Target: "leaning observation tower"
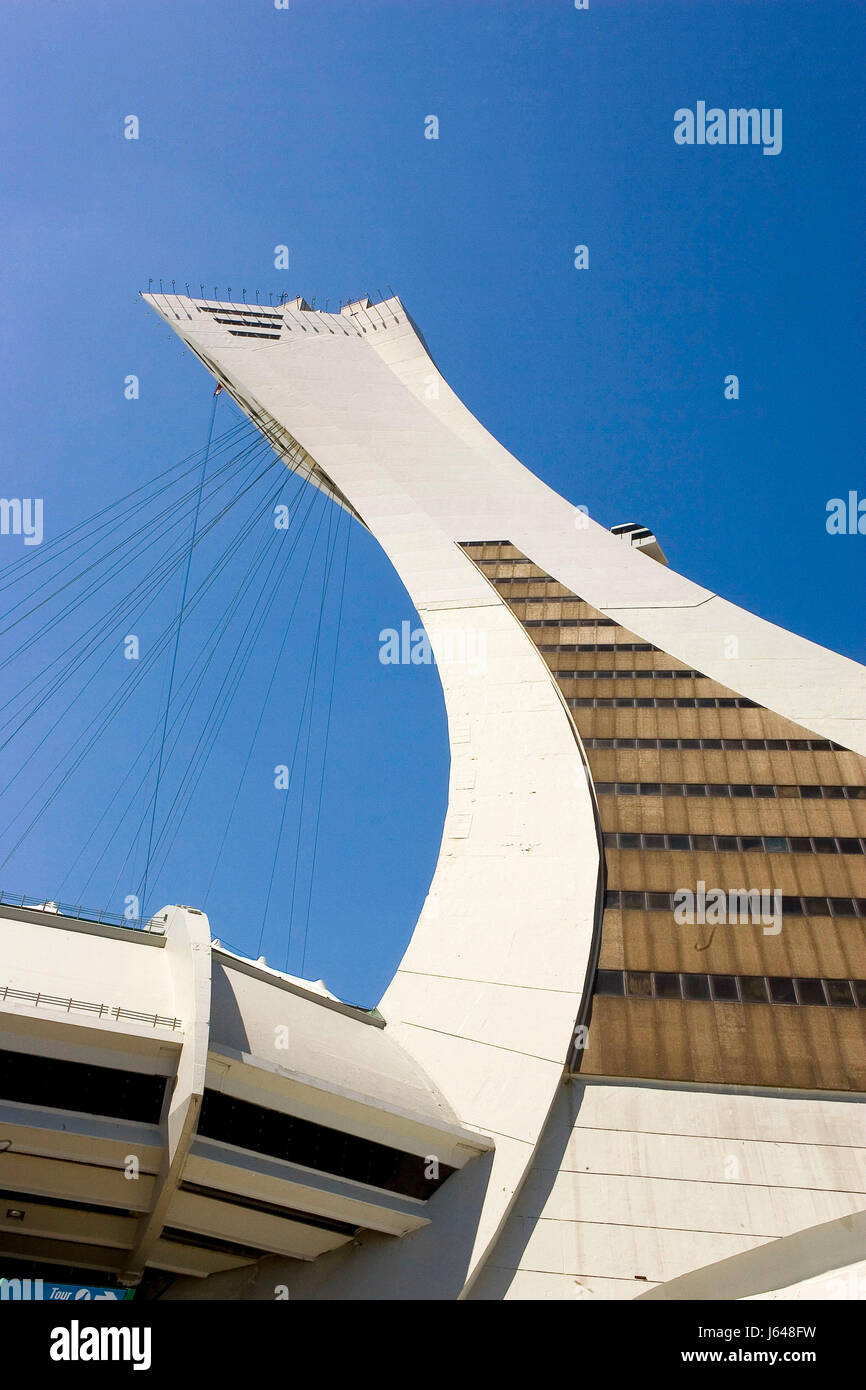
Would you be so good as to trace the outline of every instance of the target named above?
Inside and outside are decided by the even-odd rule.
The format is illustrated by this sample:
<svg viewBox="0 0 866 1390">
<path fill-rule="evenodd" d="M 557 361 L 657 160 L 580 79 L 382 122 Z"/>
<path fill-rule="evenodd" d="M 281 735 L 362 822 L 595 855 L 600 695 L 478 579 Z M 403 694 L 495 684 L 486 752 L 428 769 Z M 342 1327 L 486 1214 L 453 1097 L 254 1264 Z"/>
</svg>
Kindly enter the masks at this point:
<svg viewBox="0 0 866 1390">
<path fill-rule="evenodd" d="M 866 933 L 866 671 L 855 663 L 766 622 L 672 571 L 652 531 L 634 521 L 608 530 L 551 490 L 486 432 L 446 383 L 399 297 L 320 313 L 300 299 L 271 308 L 151 293 L 144 296 L 279 452 L 372 533 L 396 569 L 429 634 L 443 688 L 450 746 L 449 798 L 437 868 L 405 955 L 377 1010 L 367 1013 L 212 942 L 206 917 L 192 907 L 169 906 L 139 933 L 0 906 L 19 926 L 7 971 L 59 996 L 59 977 L 110 969 L 120 997 L 161 1023 L 64 1017 L 0 996 L 14 1097 L 0 1106 L 0 1184 L 44 1204 L 36 1232 L 0 1225 L 0 1248 L 104 1270 L 133 1285 L 149 1270 L 174 1277 L 164 1298 L 600 1299 L 765 1297 L 832 1277 L 854 1298 L 866 1287 Z M 131 1152 L 142 1166 L 132 1205 L 121 1167 Z M 64 1095 L 47 1074 L 51 1057 L 70 1070 Z M 472 640 L 484 663 L 454 659 Z M 288 1050 L 274 1039 L 288 1025 Z"/>
</svg>

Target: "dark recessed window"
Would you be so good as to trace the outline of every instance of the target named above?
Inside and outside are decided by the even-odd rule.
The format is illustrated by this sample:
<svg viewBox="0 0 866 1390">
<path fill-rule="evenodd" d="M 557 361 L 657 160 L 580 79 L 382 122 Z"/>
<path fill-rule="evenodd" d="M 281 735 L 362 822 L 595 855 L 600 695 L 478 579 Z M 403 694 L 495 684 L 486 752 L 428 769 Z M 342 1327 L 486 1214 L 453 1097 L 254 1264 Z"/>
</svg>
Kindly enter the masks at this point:
<svg viewBox="0 0 866 1390">
<path fill-rule="evenodd" d="M 838 1007 L 855 1007 L 855 1002 L 850 983 L 846 980 L 825 980 L 824 983 L 827 995 L 831 1006 Z"/>
<path fill-rule="evenodd" d="M 804 908 L 806 915 L 813 916 L 830 916 L 830 908 L 828 900 L 825 898 L 813 896 L 808 896 L 803 899 Z"/>
<path fill-rule="evenodd" d="M 792 851 L 796 853 L 812 853 L 811 839 L 807 837 L 793 837 L 790 842 Z"/>
<path fill-rule="evenodd" d="M 782 895 L 782 907 L 783 915 L 792 916 L 799 916 L 804 915 L 804 912 L 802 900 L 797 896 Z"/>
<path fill-rule="evenodd" d="M 682 974 L 683 997 L 688 1000 L 710 1000 L 709 980 L 705 974 Z"/>
<path fill-rule="evenodd" d="M 849 898 L 834 898 L 829 899 L 830 907 L 834 916 L 857 916 L 855 901 Z"/>
<path fill-rule="evenodd" d="M 843 854 L 857 854 L 863 852 L 863 842 L 856 838 L 845 837 L 838 840 L 840 852 Z"/>
<path fill-rule="evenodd" d="M 685 795 L 688 797 L 705 797 L 708 793 L 707 787 L 703 784 L 694 783 L 696 784 L 685 784 Z"/>
<path fill-rule="evenodd" d="M 801 785 L 800 790 L 800 794 L 805 799 L 821 799 L 822 795 L 822 788 L 819 786 Z"/>
<path fill-rule="evenodd" d="M 672 910 L 672 894 L 665 892 L 649 892 L 647 895 L 648 903 L 648 907 L 653 910 Z"/>
<path fill-rule="evenodd" d="M 769 853 L 787 852 L 789 847 L 789 843 L 787 838 L 782 836 L 767 836 L 765 839 L 765 848 Z"/>
<path fill-rule="evenodd" d="M 666 848 L 666 836 L 662 834 L 645 834 L 643 837 L 644 847 L 648 849 L 659 850 Z"/>
<path fill-rule="evenodd" d="M 624 992 L 623 971 L 599 970 L 597 976 L 595 992 L 602 995 L 613 996 L 622 996 Z"/>
<path fill-rule="evenodd" d="M 295 1116 L 257 1106 L 222 1093 L 206 1090 L 199 1119 L 199 1133 L 243 1149 L 272 1156 L 309 1168 L 424 1200 L 455 1170 L 441 1163 L 437 1179 L 427 1178 L 423 1158 L 341 1131 L 335 1130 Z"/>
<path fill-rule="evenodd" d="M 736 798 L 750 798 L 753 794 L 753 789 L 751 785 L 747 784 L 734 784 L 731 788 L 731 795 Z"/>
<path fill-rule="evenodd" d="M 672 999 L 681 997 L 680 982 L 679 975 L 675 973 L 663 972 L 654 972 L 655 990 L 657 998 Z"/>
<path fill-rule="evenodd" d="M 737 982 L 735 977 L 731 976 L 714 974 L 710 976 L 713 998 L 720 1001 L 736 1001 L 738 997 Z"/>
<path fill-rule="evenodd" d="M 769 977 L 768 982 L 771 1002 L 777 1004 L 795 1004 L 797 1000 L 792 979 L 782 977 Z"/>
<path fill-rule="evenodd" d="M 800 790 L 797 786 L 787 785 L 778 785 L 776 788 L 776 795 L 780 798 L 797 798 Z"/>
<path fill-rule="evenodd" d="M 866 787 L 860 786 L 852 786 L 844 789 L 847 793 L 848 799 L 866 799 Z M 825 789 L 828 791 L 842 791 L 842 789 Z"/>
<path fill-rule="evenodd" d="M 621 893 L 621 899 L 622 907 L 626 909 L 637 910 L 644 910 L 646 905 L 645 900 L 645 893 L 641 891 L 625 891 Z"/>
<path fill-rule="evenodd" d="M 739 848 L 738 841 L 738 837 L 734 836 L 720 836 L 716 836 L 718 850 L 721 852 L 730 852 L 735 851 Z"/>
<path fill-rule="evenodd" d="M 721 739 L 703 739 L 702 744 L 704 749 L 709 750 L 722 749 L 723 744 Z"/>
<path fill-rule="evenodd" d="M 821 980 L 816 979 L 797 978 L 795 982 L 797 994 L 800 1003 L 804 1005 L 822 1005 L 826 1003 Z"/>
<path fill-rule="evenodd" d="M 766 983 L 763 977 L 753 976 L 741 977 L 740 984 L 741 993 L 743 1001 L 749 1003 L 767 1003 L 767 992 Z"/>
<path fill-rule="evenodd" d="M 619 838 L 621 848 L 630 849 L 640 848 L 641 842 L 641 836 L 637 833 L 631 833 L 621 832 Z"/>
<path fill-rule="evenodd" d="M 692 841 L 693 849 L 704 851 L 713 851 L 715 848 L 714 837 L 711 835 L 692 835 Z"/>
<path fill-rule="evenodd" d="M 762 837 L 758 836 L 745 836 L 741 838 L 741 849 L 745 852 L 762 852 L 764 847 Z"/>
<path fill-rule="evenodd" d="M 630 996 L 650 997 L 652 992 L 652 978 L 650 972 L 639 972 L 627 971 L 626 976 L 626 992 Z"/>
<path fill-rule="evenodd" d="M 835 840 L 831 837 L 815 837 L 813 842 L 815 852 L 822 853 L 837 853 L 837 848 Z"/>
<path fill-rule="evenodd" d="M 669 848 L 673 850 L 690 850 L 690 836 L 686 834 L 672 834 L 668 836 Z"/>
<path fill-rule="evenodd" d="M 642 795 L 649 796 L 659 795 L 661 792 L 661 784 L 652 782 L 640 783 L 640 790 Z"/>
<path fill-rule="evenodd" d="M 866 1008 L 866 981 L 862 980 L 856 980 L 852 982 L 858 1005 L 862 1008 Z"/>
<path fill-rule="evenodd" d="M 723 784 L 709 784 L 706 788 L 706 794 L 711 797 L 727 797 L 729 794 L 729 788 Z"/>
<path fill-rule="evenodd" d="M 0 1097 L 9 1102 L 21 1102 L 51 1109 L 83 1111 L 88 1114 L 152 1124 L 159 1123 L 166 1086 L 166 1077 L 61 1059 L 54 1056 L 38 1056 L 0 1048 Z"/>
</svg>

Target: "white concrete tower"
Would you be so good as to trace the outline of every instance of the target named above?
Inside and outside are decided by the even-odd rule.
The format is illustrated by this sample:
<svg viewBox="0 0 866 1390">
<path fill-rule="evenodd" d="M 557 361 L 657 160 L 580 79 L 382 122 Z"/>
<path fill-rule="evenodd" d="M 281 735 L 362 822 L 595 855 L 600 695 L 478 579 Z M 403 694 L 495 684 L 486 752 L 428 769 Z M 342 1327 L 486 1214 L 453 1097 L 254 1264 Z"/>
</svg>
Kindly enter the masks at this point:
<svg viewBox="0 0 866 1390">
<path fill-rule="evenodd" d="M 152 294 L 144 296 L 276 446 L 291 451 L 373 533 L 396 569 L 430 634 L 446 701 L 451 759 L 448 813 L 430 894 L 400 966 L 379 1007 L 388 1033 L 430 1080 L 467 1134 L 491 1137 L 427 1202 L 429 1223 L 395 1238 L 379 1230 L 304 1262 L 279 1257 L 173 1288 L 168 1296 L 271 1297 L 281 1284 L 296 1298 L 436 1298 L 702 1296 L 675 1290 L 715 1266 L 729 1297 L 766 1293 L 784 1283 L 823 1275 L 866 1256 L 850 1218 L 866 1209 L 862 1093 L 866 812 L 866 672 L 857 664 L 759 619 L 670 570 L 651 532 L 633 523 L 612 533 L 557 495 L 492 438 L 446 384 L 400 300 L 358 301 L 331 315 L 299 301 L 271 308 Z M 774 937 L 751 925 L 727 926 L 707 945 L 673 922 L 671 894 L 700 882 L 784 892 L 785 927 Z M 470 642 L 486 664 L 459 659 Z"/>
</svg>

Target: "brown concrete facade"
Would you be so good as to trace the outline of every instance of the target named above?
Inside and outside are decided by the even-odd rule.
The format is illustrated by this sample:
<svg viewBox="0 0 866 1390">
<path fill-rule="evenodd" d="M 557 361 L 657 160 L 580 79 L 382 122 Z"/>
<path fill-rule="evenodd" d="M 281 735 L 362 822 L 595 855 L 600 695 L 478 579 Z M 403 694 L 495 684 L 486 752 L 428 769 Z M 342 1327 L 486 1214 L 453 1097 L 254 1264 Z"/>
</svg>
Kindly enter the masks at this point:
<svg viewBox="0 0 866 1390">
<path fill-rule="evenodd" d="M 628 631 L 552 579 L 506 541 L 465 543 L 463 547 L 507 602 L 547 661 L 583 741 L 596 789 L 605 847 L 606 901 L 588 1042 L 579 1069 L 590 1075 L 835 1091 L 866 1090 L 866 759 L 742 697 Z M 699 903 L 691 921 L 676 921 L 672 896 L 684 889 L 696 894 L 702 882 L 706 892 L 763 890 L 774 920 L 701 921 Z"/>
</svg>

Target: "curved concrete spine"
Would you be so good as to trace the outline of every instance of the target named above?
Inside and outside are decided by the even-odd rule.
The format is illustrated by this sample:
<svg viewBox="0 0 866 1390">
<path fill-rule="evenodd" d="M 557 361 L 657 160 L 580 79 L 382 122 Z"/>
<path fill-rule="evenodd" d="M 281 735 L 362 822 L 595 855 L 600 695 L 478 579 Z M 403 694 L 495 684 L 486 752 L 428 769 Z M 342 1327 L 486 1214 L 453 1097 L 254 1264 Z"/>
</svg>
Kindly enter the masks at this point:
<svg viewBox="0 0 866 1390">
<path fill-rule="evenodd" d="M 168 320 L 182 337 L 188 337 L 253 418 L 261 410 L 289 432 L 369 527 L 393 563 L 430 635 L 443 687 L 451 748 L 449 802 L 440 855 L 426 904 L 403 961 L 380 1006 L 389 1026 L 446 1095 L 464 1124 L 494 1137 L 496 1153 L 450 1179 L 450 1197 L 431 1199 L 432 1226 L 415 1237 L 401 1272 L 401 1251 L 389 1250 L 383 1278 L 401 1283 L 410 1297 L 412 1269 L 429 1285 L 430 1271 L 444 1270 L 440 1297 L 458 1296 L 499 1229 L 530 1160 L 558 1087 L 579 1008 L 592 942 L 598 857 L 591 801 L 573 726 L 542 659 L 494 590 L 455 543 L 488 524 L 473 511 L 443 524 L 432 496 L 455 466 L 476 467 L 472 452 L 406 390 L 358 332 L 346 333 L 339 316 L 309 315 L 323 332 L 287 331 L 277 351 L 237 345 L 211 321 L 194 330 L 186 317 Z M 437 1246 L 424 1254 L 420 1242 Z"/>
</svg>

